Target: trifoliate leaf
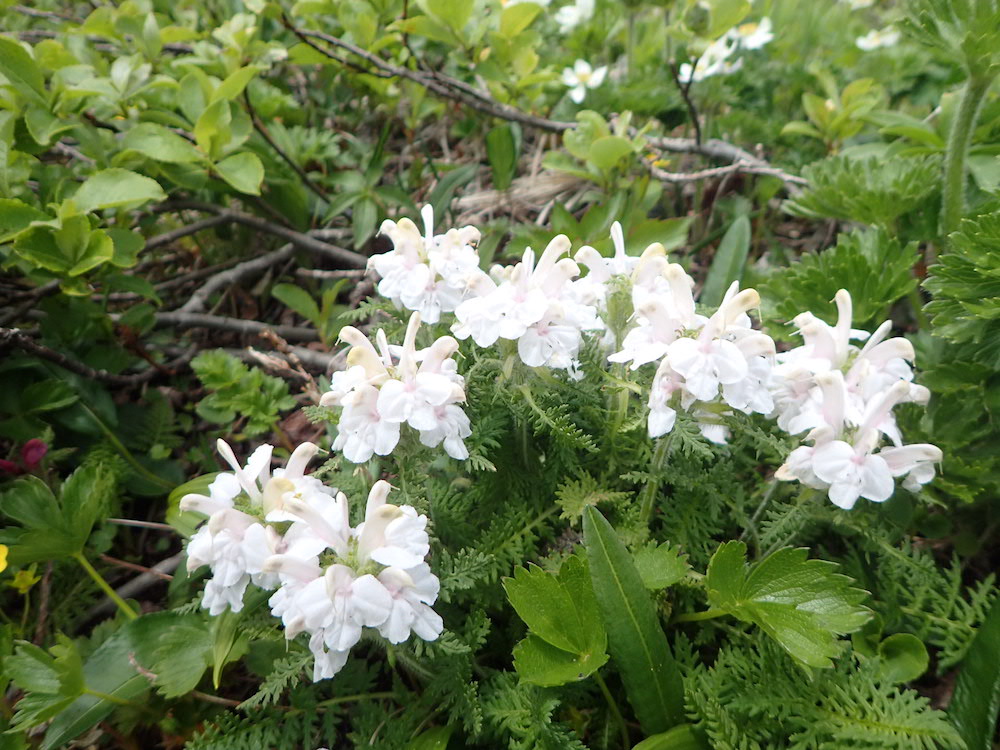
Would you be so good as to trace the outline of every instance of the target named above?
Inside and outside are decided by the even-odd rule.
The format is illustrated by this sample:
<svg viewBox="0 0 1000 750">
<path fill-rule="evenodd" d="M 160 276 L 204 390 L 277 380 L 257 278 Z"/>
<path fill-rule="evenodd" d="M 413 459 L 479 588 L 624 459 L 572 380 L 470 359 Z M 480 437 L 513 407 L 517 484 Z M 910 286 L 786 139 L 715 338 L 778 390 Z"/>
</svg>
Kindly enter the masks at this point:
<svg viewBox="0 0 1000 750">
<path fill-rule="evenodd" d="M 728 542 L 720 547 L 710 562 L 706 578 L 709 601 L 713 608 L 721 609 L 743 621 L 755 624 L 775 640 L 796 659 L 810 666 L 827 668 L 842 649 L 837 637 L 858 630 L 871 616 L 871 611 L 859 603 L 867 597 L 867 592 L 853 587 L 851 578 L 834 572 L 835 563 L 807 558 L 807 549 L 784 548 L 752 565 L 746 563 L 746 545 L 741 542 Z"/>
</svg>

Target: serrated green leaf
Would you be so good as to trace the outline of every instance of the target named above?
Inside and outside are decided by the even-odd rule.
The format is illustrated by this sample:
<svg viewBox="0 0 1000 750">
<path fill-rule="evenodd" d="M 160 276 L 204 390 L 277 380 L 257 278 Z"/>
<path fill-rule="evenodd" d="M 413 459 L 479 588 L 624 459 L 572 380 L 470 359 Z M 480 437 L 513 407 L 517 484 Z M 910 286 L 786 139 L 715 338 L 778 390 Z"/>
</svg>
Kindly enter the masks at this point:
<svg viewBox="0 0 1000 750">
<path fill-rule="evenodd" d="M 517 613 L 533 633 L 550 644 L 565 651 L 579 653 L 587 649 L 591 640 L 590 631 L 601 629 L 595 612 L 582 612 L 567 590 L 555 576 L 530 563 L 528 568 L 517 568 L 513 578 L 504 579 L 503 584 L 509 600 Z"/>
<path fill-rule="evenodd" d="M 651 590 L 660 590 L 668 587 L 683 579 L 692 568 L 687 561 L 687 556 L 681 553 L 680 549 L 668 543 L 659 544 L 649 543 L 634 553 L 634 562 L 645 587 Z"/>
<path fill-rule="evenodd" d="M 834 572 L 835 564 L 808 558 L 806 549 L 785 548 L 748 567 L 746 561 L 746 544 L 733 541 L 722 545 L 712 557 L 705 580 L 711 607 L 725 611 L 743 621 L 757 625 L 795 658 L 811 667 L 828 667 L 842 649 L 837 637 L 859 630 L 871 616 L 871 610 L 859 604 L 867 597 L 867 592 L 852 587 L 852 579 Z"/>
<path fill-rule="evenodd" d="M 584 536 L 596 600 L 606 628 L 610 652 L 621 674 L 626 692 L 645 733 L 654 734 L 665 731 L 684 720 L 684 690 L 680 673 L 671 653 L 654 607 L 628 552 L 611 526 L 595 507 L 591 506 L 585 509 L 583 516 Z"/>
<path fill-rule="evenodd" d="M 89 177 L 79 188 L 73 197 L 76 207 L 83 212 L 120 207 L 134 207 L 150 201 L 160 201 L 165 199 L 166 195 L 161 187 L 155 180 L 124 169 L 110 168 L 99 172 Z"/>
<path fill-rule="evenodd" d="M 515 668 L 522 681 L 542 686 L 558 686 L 584 679 L 605 664 L 609 658 L 604 649 L 597 653 L 590 652 L 582 654 L 561 649 L 554 646 L 537 636 L 529 634 L 526 638 L 519 642 L 513 650 Z"/>
</svg>

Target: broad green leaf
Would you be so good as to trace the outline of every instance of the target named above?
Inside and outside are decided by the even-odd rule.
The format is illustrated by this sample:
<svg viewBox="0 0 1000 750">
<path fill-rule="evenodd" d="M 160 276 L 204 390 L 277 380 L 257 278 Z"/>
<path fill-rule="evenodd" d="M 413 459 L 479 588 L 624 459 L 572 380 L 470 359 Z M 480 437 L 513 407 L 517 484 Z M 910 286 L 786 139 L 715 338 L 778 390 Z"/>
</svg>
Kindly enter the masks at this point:
<svg viewBox="0 0 1000 750">
<path fill-rule="evenodd" d="M 494 189 L 505 190 L 510 186 L 516 172 L 519 153 L 519 139 L 515 132 L 516 125 L 509 123 L 504 123 L 493 128 L 486 134 L 486 149 L 493 176 Z M 516 5 L 510 9 L 515 9 L 524 5 Z"/>
<path fill-rule="evenodd" d="M 126 624 L 103 643 L 86 660 L 83 667 L 84 683 L 89 690 L 111 696 L 120 701 L 135 701 L 152 687 L 150 679 L 140 672 L 139 667 L 148 671 L 155 662 L 154 653 L 161 641 L 174 627 L 198 618 L 193 615 L 181 615 L 171 612 L 160 612 L 143 616 Z M 41 750 L 57 750 L 102 721 L 117 708 L 118 704 L 93 695 L 86 694 L 79 697 L 53 719 L 46 732 Z"/>
<path fill-rule="evenodd" d="M 113 254 L 110 261 L 113 265 L 122 268 L 130 268 L 136 264 L 139 252 L 144 248 L 145 240 L 143 236 L 137 232 L 123 229 L 114 228 L 106 230 L 113 243 Z"/>
<path fill-rule="evenodd" d="M 246 87 L 256 74 L 263 69 L 261 66 L 253 65 L 248 65 L 235 71 L 224 80 L 213 93 L 209 104 L 222 100 L 231 100 L 241 95 Z"/>
<path fill-rule="evenodd" d="M 211 634 L 203 621 L 195 615 L 186 622 L 179 622 L 159 638 L 155 650 L 152 670 L 157 676 L 155 682 L 159 692 L 166 698 L 174 698 L 185 694 L 196 688 L 209 664 L 211 659 L 210 655 L 213 644 Z"/>
<path fill-rule="evenodd" d="M 19 200 L 13 199 L 0 199 L 0 242 L 6 242 L 29 227 L 33 221 L 45 221 L 51 218 L 43 212 Z"/>
<path fill-rule="evenodd" d="M 128 132 L 122 142 L 124 148 L 136 150 L 152 159 L 163 162 L 180 164 L 197 162 L 203 158 L 194 145 L 162 125 L 151 123 L 141 123 Z"/>
<path fill-rule="evenodd" d="M 223 99 L 217 101 L 203 110 L 198 118 L 194 128 L 195 139 L 199 148 L 213 160 L 221 156 L 225 148 L 233 138 L 232 127 L 232 113 L 230 104 L 228 100 Z"/>
<path fill-rule="evenodd" d="M 239 627 L 242 614 L 248 614 L 268 596 L 260 597 L 268 593 L 258 590 L 245 595 L 245 606 L 240 614 L 228 610 L 213 619 L 210 639 L 212 674 L 212 681 L 215 688 L 219 687 L 223 668 L 229 663 L 238 659 L 246 652 L 248 645 L 248 634 Z"/>
<path fill-rule="evenodd" d="M 897 633 L 886 638 L 878 645 L 878 656 L 880 660 L 879 673 L 880 677 L 891 683 L 905 683 L 914 681 L 926 672 L 929 664 L 929 658 L 927 650 L 923 642 L 914 635 L 906 633 Z"/>
<path fill-rule="evenodd" d="M 658 242 L 663 245 L 665 250 L 669 251 L 682 246 L 687 243 L 690 226 L 693 221 L 693 217 L 679 217 L 668 219 L 648 219 L 630 228 L 626 239 L 629 246 L 641 251 L 653 243 Z"/>
<path fill-rule="evenodd" d="M 127 206 L 134 207 L 150 201 L 160 201 L 165 199 L 166 195 L 160 185 L 154 179 L 123 169 L 113 168 L 101 171 L 88 178 L 79 188 L 73 197 L 76 207 L 83 212 Z"/>
<path fill-rule="evenodd" d="M 417 15 L 394 23 L 391 28 L 405 33 L 424 37 L 436 41 L 451 44 L 455 43 L 454 35 L 447 26 L 426 15 Z M 324 63 L 328 65 L 331 61 L 327 58 Z"/>
<path fill-rule="evenodd" d="M 204 516 L 193 512 L 184 512 L 179 509 L 180 500 L 187 494 L 209 494 L 208 488 L 220 472 L 214 472 L 191 480 L 175 488 L 168 496 L 167 503 L 166 522 L 172 526 L 179 534 L 186 538 L 193 535 L 198 525 L 204 520 Z"/>
<path fill-rule="evenodd" d="M 546 572 L 534 565 L 516 569 L 514 577 L 504 579 L 503 584 L 512 605 L 532 632 L 514 650 L 516 668 L 522 680 L 545 686 L 558 685 L 588 677 L 607 661 L 606 634 L 598 613 L 586 563 L 580 557 L 572 556 L 563 562 L 557 576 Z"/>
<path fill-rule="evenodd" d="M 658 545 L 651 543 L 634 553 L 634 562 L 645 587 L 651 590 L 658 590 L 666 588 L 676 583 L 685 577 L 691 568 L 687 561 L 687 556 L 681 553 L 680 549 L 668 543 Z"/>
<path fill-rule="evenodd" d="M 619 670 L 630 702 L 645 734 L 662 733 L 684 720 L 684 691 L 680 672 L 673 658 L 654 606 L 630 555 L 612 527 L 596 508 L 590 506 L 584 510 L 583 521 L 584 538 L 596 600 L 607 631 L 609 650 Z"/>
<path fill-rule="evenodd" d="M 89 232 L 85 246 L 80 256 L 74 258 L 74 262 L 67 272 L 71 276 L 78 276 L 113 259 L 114 255 L 114 244 L 111 238 L 105 230 L 99 229 Z"/>
<path fill-rule="evenodd" d="M 475 177 L 479 169 L 479 164 L 467 164 L 456 168 L 442 175 L 428 197 L 428 201 L 433 207 L 435 217 L 443 217 L 450 206 L 451 201 L 458 189 L 464 186 Z"/>
<path fill-rule="evenodd" d="M 500 21 L 500 33 L 504 36 L 512 39 L 527 28 L 542 10 L 541 5 L 533 2 L 525 2 L 514 5 L 509 5 L 502 10 Z"/>
<path fill-rule="evenodd" d="M 0 36 L 0 72 L 22 96 L 47 108 L 47 93 L 42 72 L 38 65 L 28 52 L 16 41 L 8 37 Z"/>
<path fill-rule="evenodd" d="M 723 610 L 741 620 L 757 625 L 795 658 L 811 667 L 828 667 L 843 648 L 837 636 L 857 631 L 871 616 L 871 610 L 861 605 L 868 592 L 853 587 L 852 579 L 834 572 L 835 563 L 807 558 L 807 549 L 783 548 L 755 564 L 747 566 L 745 543 L 732 541 L 723 544 L 711 558 L 705 581 L 711 606 Z"/>
<path fill-rule="evenodd" d="M 596 139 L 590 146 L 588 154 L 588 161 L 603 171 L 609 170 L 616 166 L 623 158 L 634 151 L 632 143 L 626 138 L 615 135 L 609 135 Z"/>
<path fill-rule="evenodd" d="M 461 33 L 471 17 L 475 4 L 464 0 L 418 0 L 419 5 L 431 16 L 439 22 L 446 25 L 457 33 Z"/>
<path fill-rule="evenodd" d="M 634 746 L 631 750 L 710 750 L 710 746 L 702 733 L 691 724 L 682 724 L 666 732 L 649 737 Z"/>
<path fill-rule="evenodd" d="M 709 0 L 708 4 L 710 11 L 710 28 L 707 36 L 712 39 L 717 38 L 742 21 L 750 11 L 752 6 L 750 0 Z"/>
<path fill-rule="evenodd" d="M 356 249 L 360 249 L 375 232 L 379 213 L 378 205 L 370 198 L 364 195 L 353 204 L 352 223 L 352 230 L 354 234 L 354 244 Z"/>
<path fill-rule="evenodd" d="M 545 687 L 562 685 L 584 679 L 605 664 L 609 657 L 603 649 L 598 652 L 577 653 L 559 648 L 534 635 L 529 634 L 526 638 L 519 642 L 513 650 L 515 670 L 523 681 Z"/>
<path fill-rule="evenodd" d="M 33 413 L 58 410 L 76 402 L 79 397 L 74 388 L 66 381 L 54 378 L 48 378 L 28 385 L 22 392 L 19 399 L 19 408 L 22 413 Z"/>
<path fill-rule="evenodd" d="M 745 263 L 749 252 L 751 237 L 751 226 L 748 216 L 742 215 L 737 217 L 720 242 L 709 270 L 699 300 L 703 304 L 714 307 L 719 305 L 732 282 L 741 279 Z"/>
<path fill-rule="evenodd" d="M 264 178 L 264 169 L 259 157 L 255 154 L 247 152 L 232 155 L 215 164 L 214 169 L 230 186 L 242 193 L 254 195 L 260 195 L 260 188 Z"/>
<path fill-rule="evenodd" d="M 407 747 L 407 750 L 446 750 L 450 739 L 454 731 L 453 726 L 445 726 L 441 727 L 435 727 L 423 732 L 411 741 Z"/>
<path fill-rule="evenodd" d="M 578 127 L 565 131 L 563 141 L 566 148 L 572 155 L 581 160 L 587 160 L 590 153 L 591 145 L 597 140 L 611 135 L 610 129 L 604 118 L 596 112 L 589 110 L 583 110 L 577 114 Z"/>
<path fill-rule="evenodd" d="M 272 296 L 279 300 L 303 317 L 318 326 L 320 322 L 320 311 L 317 304 L 310 294 L 300 287 L 292 284 L 283 283 L 274 285 L 271 291 Z"/>
<path fill-rule="evenodd" d="M 32 138 L 40 145 L 48 145 L 53 142 L 60 133 L 73 129 L 75 125 L 65 119 L 54 116 L 45 108 L 37 106 L 29 106 L 24 117 L 24 122 Z"/>
<path fill-rule="evenodd" d="M 992 741 L 996 733 L 1000 711 L 1000 612 L 1000 597 L 994 603 L 988 616 L 979 629 L 967 653 L 955 685 L 955 689 L 948 713 L 966 744 L 968 750 L 992 750 Z"/>
</svg>

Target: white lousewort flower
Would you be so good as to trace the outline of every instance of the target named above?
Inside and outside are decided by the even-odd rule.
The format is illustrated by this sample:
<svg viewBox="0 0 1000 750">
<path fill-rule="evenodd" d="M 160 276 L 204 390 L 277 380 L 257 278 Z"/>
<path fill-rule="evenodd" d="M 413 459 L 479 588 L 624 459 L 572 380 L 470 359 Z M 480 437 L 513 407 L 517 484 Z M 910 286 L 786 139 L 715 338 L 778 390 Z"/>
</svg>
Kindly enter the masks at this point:
<svg viewBox="0 0 1000 750">
<path fill-rule="evenodd" d="M 573 102 L 580 104 L 585 100 L 587 89 L 595 89 L 603 83 L 607 73 L 607 67 L 603 66 L 595 69 L 585 60 L 577 59 L 572 68 L 566 67 L 562 74 L 562 80 L 565 85 L 570 88 L 569 95 Z"/>
<path fill-rule="evenodd" d="M 931 444 L 905 445 L 892 411 L 897 404 L 907 402 L 926 403 L 930 395 L 927 389 L 912 382 L 913 347 L 905 338 L 888 338 L 892 323 L 886 321 L 871 335 L 851 328 L 852 302 L 849 293 L 841 289 L 834 298 L 838 309 L 837 323 L 832 327 L 808 312 L 794 318 L 805 344 L 779 355 L 771 385 L 778 425 L 792 434 L 809 431 L 804 439 L 813 444 L 795 448 L 775 474 L 778 479 L 798 482 L 827 492 L 830 500 L 843 509 L 853 508 L 859 498 L 881 503 L 891 496 L 895 488 L 894 477 L 903 477 L 903 487 L 914 492 L 934 477 L 934 464 L 942 459 L 941 451 Z M 868 339 L 860 349 L 850 341 Z M 885 438 L 893 445 L 879 448 Z"/>
<path fill-rule="evenodd" d="M 447 454 L 459 461 L 469 457 L 463 440 L 471 435 L 471 425 L 460 405 L 465 401 L 464 383 L 452 358 L 459 346 L 451 336 L 440 337 L 427 349 L 416 350 L 416 337 L 421 322 L 420 313 L 414 312 L 411 316 L 402 347 L 390 347 L 382 330 L 376 333 L 377 348 L 359 330 L 348 326 L 341 330 L 340 338 L 352 345 L 347 357 L 348 369 L 331 377 L 331 390 L 321 397 L 320 405 L 342 408 L 333 449 L 341 451 L 350 462 L 361 463 L 376 455 L 390 455 L 398 443 L 402 424 L 418 432 L 422 444 L 433 447 L 443 444 Z"/>
<path fill-rule="evenodd" d="M 479 257 L 475 247 L 481 237 L 479 231 L 471 226 L 449 230 L 443 235 L 433 235 L 433 208 L 426 204 L 421 211 L 424 227 L 423 235 L 410 219 L 404 218 L 397 222 L 385 220 L 380 228 L 380 233 L 389 237 L 393 244 L 392 251 L 370 257 L 369 268 L 381 277 L 377 287 L 379 293 L 406 309 L 420 312 L 423 319 L 429 323 L 437 323 L 442 312 L 452 312 L 485 276 L 479 266 Z"/>
<path fill-rule="evenodd" d="M 431 609 L 439 590 L 439 583 L 424 560 L 429 550 L 426 516 L 420 515 L 410 506 L 397 506 L 386 502 L 391 487 L 382 479 L 374 484 L 368 496 L 364 522 L 355 529 L 349 527 L 347 500 L 341 493 L 334 499 L 306 501 L 292 500 L 287 507 L 294 519 L 287 536 L 322 539 L 327 545 L 322 557 L 305 558 L 291 554 L 276 554 L 264 562 L 264 569 L 276 575 L 281 585 L 269 600 L 273 616 L 280 617 L 290 639 L 303 632 L 310 634 L 309 646 L 315 657 L 314 680 L 332 678 L 345 664 L 349 650 L 359 641 L 363 628 L 375 628 L 392 643 L 401 643 L 412 633 L 425 640 L 435 640 L 443 630 L 443 620 Z"/>
</svg>

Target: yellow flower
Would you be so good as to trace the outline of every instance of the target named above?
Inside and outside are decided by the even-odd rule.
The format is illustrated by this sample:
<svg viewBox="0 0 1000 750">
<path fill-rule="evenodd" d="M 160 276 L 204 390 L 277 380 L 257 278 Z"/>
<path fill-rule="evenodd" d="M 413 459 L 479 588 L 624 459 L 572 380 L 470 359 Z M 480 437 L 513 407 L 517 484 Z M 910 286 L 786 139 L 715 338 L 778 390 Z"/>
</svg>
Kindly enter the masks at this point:
<svg viewBox="0 0 1000 750">
<path fill-rule="evenodd" d="M 27 569 L 19 571 L 14 575 L 14 579 L 9 585 L 18 591 L 23 597 L 37 582 L 41 580 L 40 576 L 35 575 L 36 566 L 32 565 Z"/>
<path fill-rule="evenodd" d="M 7 565 L 8 547 L 5 545 L 0 544 L 0 572 L 6 569 Z"/>
</svg>

